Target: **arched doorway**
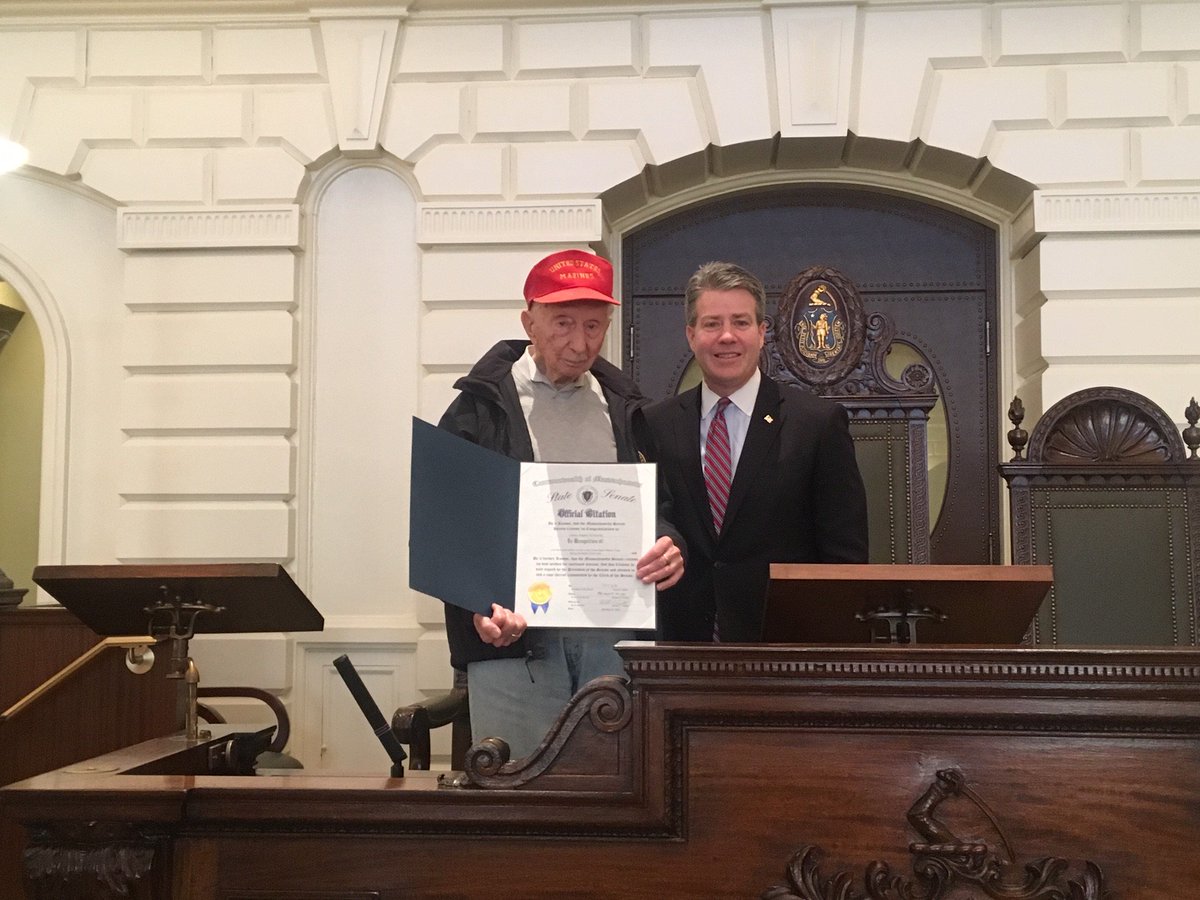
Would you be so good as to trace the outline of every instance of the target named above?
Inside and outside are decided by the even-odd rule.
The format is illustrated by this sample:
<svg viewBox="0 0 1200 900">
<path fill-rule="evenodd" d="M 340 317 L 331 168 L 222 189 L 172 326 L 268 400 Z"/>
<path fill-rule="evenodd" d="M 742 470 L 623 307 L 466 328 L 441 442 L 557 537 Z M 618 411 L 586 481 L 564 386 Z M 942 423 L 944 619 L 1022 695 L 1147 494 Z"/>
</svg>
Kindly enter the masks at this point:
<svg viewBox="0 0 1200 900">
<path fill-rule="evenodd" d="M 621 249 L 624 308 L 623 359 L 648 395 L 660 398 L 678 390 L 689 377 L 690 356 L 683 331 L 681 293 L 688 276 L 700 264 L 714 258 L 734 261 L 756 272 L 767 286 L 770 316 L 785 285 L 796 273 L 812 265 L 831 265 L 854 281 L 869 312 L 883 312 L 897 325 L 895 357 L 923 363 L 932 370 L 941 399 L 931 424 L 932 559 L 938 563 L 984 563 L 999 560 L 998 422 L 997 342 L 998 338 L 997 231 L 987 223 L 920 200 L 884 191 L 826 184 L 770 186 L 705 200 L 664 215 L 624 235 Z"/>
<path fill-rule="evenodd" d="M 32 568 L 37 564 L 40 506 L 43 401 L 44 395 L 44 354 L 40 335 L 24 300 L 13 285 L 0 278 L 0 464 L 0 497 L 4 498 L 4 519 L 0 544 L 0 566 L 17 588 L 32 589 Z M 32 602 L 31 593 L 24 602 Z"/>
</svg>

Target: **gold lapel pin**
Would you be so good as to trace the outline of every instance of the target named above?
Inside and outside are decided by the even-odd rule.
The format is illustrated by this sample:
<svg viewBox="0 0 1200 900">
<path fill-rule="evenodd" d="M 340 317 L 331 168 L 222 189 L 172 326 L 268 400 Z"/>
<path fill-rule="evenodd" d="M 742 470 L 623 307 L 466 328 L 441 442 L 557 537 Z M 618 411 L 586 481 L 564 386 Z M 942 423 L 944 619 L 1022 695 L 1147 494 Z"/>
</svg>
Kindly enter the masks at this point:
<svg viewBox="0 0 1200 900">
<path fill-rule="evenodd" d="M 768 424 L 772 424 L 774 420 L 770 414 L 764 415 L 764 421 Z"/>
</svg>

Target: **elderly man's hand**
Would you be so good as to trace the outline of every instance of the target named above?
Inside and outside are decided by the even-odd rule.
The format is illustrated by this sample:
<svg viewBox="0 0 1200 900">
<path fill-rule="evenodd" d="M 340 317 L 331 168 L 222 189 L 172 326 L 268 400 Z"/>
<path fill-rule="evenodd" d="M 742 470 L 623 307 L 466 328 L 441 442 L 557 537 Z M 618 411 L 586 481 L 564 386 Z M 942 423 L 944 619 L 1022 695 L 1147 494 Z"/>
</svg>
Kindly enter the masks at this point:
<svg viewBox="0 0 1200 900">
<path fill-rule="evenodd" d="M 493 603 L 491 616 L 474 615 L 473 620 L 476 631 L 483 642 L 496 647 L 506 647 L 518 640 L 528 627 L 523 615 Z"/>
<path fill-rule="evenodd" d="M 673 586 L 679 581 L 684 572 L 683 555 L 670 536 L 662 536 L 638 562 L 635 575 L 644 583 L 656 583 L 656 590 L 664 590 Z"/>
</svg>

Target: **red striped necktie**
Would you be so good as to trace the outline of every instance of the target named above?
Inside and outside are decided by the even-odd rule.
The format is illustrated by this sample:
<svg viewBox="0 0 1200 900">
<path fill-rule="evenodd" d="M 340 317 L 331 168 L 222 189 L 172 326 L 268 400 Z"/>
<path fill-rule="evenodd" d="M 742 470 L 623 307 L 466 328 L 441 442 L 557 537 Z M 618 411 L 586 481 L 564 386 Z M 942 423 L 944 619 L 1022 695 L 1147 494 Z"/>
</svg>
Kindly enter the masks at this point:
<svg viewBox="0 0 1200 900">
<path fill-rule="evenodd" d="M 719 398 L 706 438 L 704 460 L 704 477 L 715 530 L 719 536 L 723 525 L 732 477 L 731 450 L 725 412 L 731 401 L 727 398 Z M 714 609 L 713 634 L 713 643 L 721 643 L 719 624 L 716 619 Z"/>
<path fill-rule="evenodd" d="M 716 411 L 708 430 L 705 447 L 704 477 L 715 530 L 719 534 L 722 528 L 733 475 L 729 435 L 724 413 L 731 402 L 728 398 L 720 398 L 716 407 Z"/>
</svg>

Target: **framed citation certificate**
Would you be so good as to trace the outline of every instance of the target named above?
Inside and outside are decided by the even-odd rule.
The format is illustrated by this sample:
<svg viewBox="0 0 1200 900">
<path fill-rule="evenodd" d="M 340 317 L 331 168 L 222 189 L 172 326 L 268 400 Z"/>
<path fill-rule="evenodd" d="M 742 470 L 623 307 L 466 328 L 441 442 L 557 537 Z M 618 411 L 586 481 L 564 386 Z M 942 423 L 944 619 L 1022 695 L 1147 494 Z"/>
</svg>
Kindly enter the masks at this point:
<svg viewBox="0 0 1200 900">
<path fill-rule="evenodd" d="M 635 578 L 636 562 L 655 541 L 657 500 L 654 464 L 520 463 L 414 418 L 410 506 L 410 587 L 486 616 L 494 602 L 522 613 L 530 627 L 579 627 L 651 629 L 655 626 L 655 589 Z"/>
</svg>

